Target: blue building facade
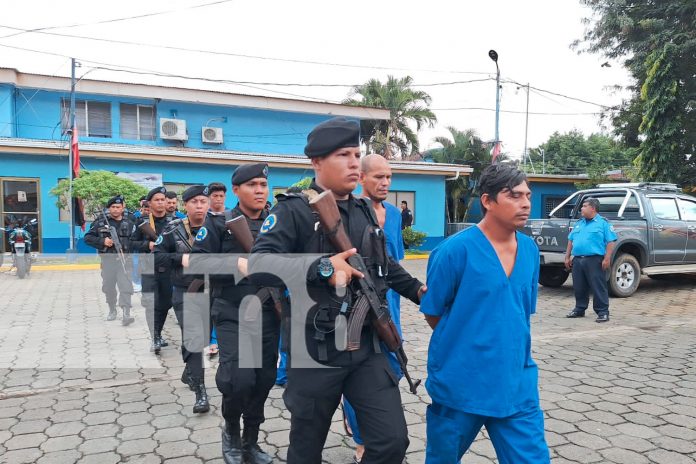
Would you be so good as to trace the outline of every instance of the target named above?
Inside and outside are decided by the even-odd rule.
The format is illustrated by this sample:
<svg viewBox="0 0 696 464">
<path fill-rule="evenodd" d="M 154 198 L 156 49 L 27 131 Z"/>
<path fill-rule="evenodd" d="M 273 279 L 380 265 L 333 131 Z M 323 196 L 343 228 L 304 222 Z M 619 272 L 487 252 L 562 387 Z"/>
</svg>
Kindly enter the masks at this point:
<svg viewBox="0 0 696 464">
<path fill-rule="evenodd" d="M 101 81 L 81 80 L 77 86 L 76 105 L 81 162 L 84 169 L 159 175 L 165 185 L 179 187 L 192 184 L 219 181 L 229 186 L 231 173 L 241 164 L 262 161 L 270 164 L 269 184 L 271 192 L 279 192 L 301 179 L 312 175 L 311 164 L 302 154 L 307 135 L 316 124 L 338 115 L 360 120 L 388 118 L 388 111 L 325 103 Z M 49 191 L 61 179 L 68 177 L 68 117 L 70 80 L 65 78 L 23 74 L 14 70 L 0 69 L 0 212 L 4 225 L 21 214 L 39 220 L 39 251 L 45 253 L 63 253 L 69 246 L 69 217 L 59 210 Z M 447 178 L 468 172 L 468 167 L 419 162 L 392 162 L 394 199 L 407 198 L 415 218 L 414 228 L 428 234 L 424 249 L 430 249 L 445 237 L 445 183 Z M 237 202 L 229 192 L 228 207 Z M 82 237 L 78 228 L 75 236 Z M 177 132 L 172 138 L 171 128 Z"/>
</svg>

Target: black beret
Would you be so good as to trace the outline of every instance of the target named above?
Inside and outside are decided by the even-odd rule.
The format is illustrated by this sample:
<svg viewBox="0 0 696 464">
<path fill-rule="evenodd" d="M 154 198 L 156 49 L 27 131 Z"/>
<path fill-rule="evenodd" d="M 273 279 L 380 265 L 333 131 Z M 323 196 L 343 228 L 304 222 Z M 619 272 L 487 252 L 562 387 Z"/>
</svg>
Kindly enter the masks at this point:
<svg viewBox="0 0 696 464">
<path fill-rule="evenodd" d="M 109 207 L 114 204 L 124 204 L 125 202 L 123 196 L 119 195 L 118 195 L 109 199 L 106 206 Z"/>
<path fill-rule="evenodd" d="M 146 201 L 146 196 L 144 195 L 145 196 L 141 196 L 139 199 L 140 202 L 144 201 L 145 199 Z"/>
<path fill-rule="evenodd" d="M 307 143 L 304 150 L 305 155 L 310 158 L 325 156 L 340 148 L 349 147 L 359 147 L 359 141 L 360 127 L 358 122 L 341 117 L 337 117 L 321 123 L 314 128 L 309 134 L 307 138 Z"/>
<path fill-rule="evenodd" d="M 189 187 L 183 192 L 182 197 L 182 201 L 186 202 L 195 197 L 200 195 L 208 197 L 208 190 L 207 186 L 203 185 L 194 185 Z"/>
<path fill-rule="evenodd" d="M 238 167 L 232 175 L 232 185 L 239 185 L 255 178 L 268 178 L 268 167 L 266 163 L 258 163 L 256 164 L 248 164 Z"/>
<path fill-rule="evenodd" d="M 165 194 L 166 194 L 167 190 L 164 186 L 159 186 L 149 191 L 145 198 L 147 201 L 151 201 L 153 196 L 160 193 Z"/>
</svg>

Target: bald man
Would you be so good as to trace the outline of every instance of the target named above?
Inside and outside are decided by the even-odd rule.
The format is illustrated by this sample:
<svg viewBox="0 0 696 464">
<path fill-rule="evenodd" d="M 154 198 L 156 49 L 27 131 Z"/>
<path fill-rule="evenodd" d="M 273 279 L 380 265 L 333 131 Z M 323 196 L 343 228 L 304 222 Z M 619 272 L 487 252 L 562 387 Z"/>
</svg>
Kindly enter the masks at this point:
<svg viewBox="0 0 696 464">
<path fill-rule="evenodd" d="M 379 154 L 371 154 L 361 158 L 361 169 L 359 182 L 362 188 L 362 195 L 370 200 L 380 226 L 385 234 L 388 254 L 396 261 L 401 261 L 404 257 L 403 239 L 401 232 L 401 212 L 397 207 L 385 201 L 388 194 L 392 178 L 392 170 L 387 160 Z M 354 461 L 359 463 L 365 450 L 357 421 L 356 415 L 351 405 L 344 398 L 344 409 L 346 424 L 346 430 L 351 433 L 356 444 L 356 453 Z M 400 296 L 390 289 L 387 294 L 387 300 L 392 319 L 401 335 L 400 314 Z M 387 354 L 391 367 L 399 379 L 403 376 L 398 362 L 394 353 L 383 347 L 383 352 Z"/>
</svg>

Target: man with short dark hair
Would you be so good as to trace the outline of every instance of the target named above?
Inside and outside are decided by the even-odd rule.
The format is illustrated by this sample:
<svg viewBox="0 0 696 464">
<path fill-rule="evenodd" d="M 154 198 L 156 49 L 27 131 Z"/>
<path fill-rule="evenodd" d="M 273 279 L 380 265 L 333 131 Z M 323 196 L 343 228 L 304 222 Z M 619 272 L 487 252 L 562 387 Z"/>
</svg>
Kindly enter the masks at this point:
<svg viewBox="0 0 696 464">
<path fill-rule="evenodd" d="M 279 333 L 279 321 L 274 310 L 274 302 L 269 293 L 246 278 L 236 281 L 234 277 L 212 275 L 210 279 L 212 303 L 211 314 L 216 327 L 220 353 L 220 361 L 216 375 L 216 383 L 222 395 L 221 408 L 225 422 L 222 434 L 222 453 L 225 464 L 269 464 L 273 459 L 258 446 L 260 427 L 265 420 L 264 404 L 275 381 Z M 253 238 L 257 235 L 268 214 L 264 209 L 268 195 L 268 166 L 264 163 L 242 165 L 237 168 L 232 177 L 233 192 L 240 201 L 235 208 L 222 214 L 208 215 L 205 225 L 199 232 L 194 242 L 192 254 L 246 254 L 245 250 L 235 236 L 227 231 L 225 221 L 243 215 Z M 243 367 L 248 360 L 242 358 L 244 348 L 253 342 L 257 333 L 252 333 L 247 322 L 260 318 L 260 368 Z M 254 294 L 261 300 L 260 316 L 254 315 L 250 320 L 250 314 L 254 313 Z M 240 424 L 241 420 L 244 426 L 242 431 Z M 245 262 L 245 258 L 238 259 Z"/>
<path fill-rule="evenodd" d="M 172 306 L 172 287 L 170 271 L 166 266 L 154 266 L 153 274 L 143 274 L 141 268 L 142 292 L 141 303 L 145 308 L 146 316 L 152 340 L 150 351 L 158 355 L 163 347 L 169 344 L 162 338 L 161 334 L 169 310 Z M 150 213 L 141 217 L 155 232 L 159 236 L 167 225 L 173 218 L 167 214 L 166 205 L 166 196 L 167 190 L 163 185 L 149 191 L 146 197 L 149 207 Z M 133 247 L 141 253 L 149 254 L 154 250 L 155 242 L 146 236 L 141 227 L 134 234 L 133 239 L 138 245 Z"/>
<path fill-rule="evenodd" d="M 166 226 L 157 240 L 154 250 L 156 267 L 165 267 L 169 269 L 173 286 L 172 304 L 182 335 L 181 351 L 185 367 L 181 378 L 195 394 L 194 413 L 209 412 L 209 404 L 204 379 L 202 348 L 207 338 L 202 328 L 207 326 L 207 307 L 205 318 L 192 306 L 184 308 L 184 295 L 196 276 L 184 272 L 184 256 L 190 252 L 196 235 L 204 224 L 209 206 L 207 186 L 195 185 L 186 189 L 182 195 L 187 216 L 183 219 L 175 219 Z"/>
<path fill-rule="evenodd" d="M 120 195 L 110 198 L 106 205 L 109 211 L 107 216 L 101 215 L 96 218 L 84 238 L 86 244 L 98 250 L 101 260 L 102 291 L 105 295 L 109 309 L 107 320 L 111 321 L 117 319 L 117 301 L 123 312 L 122 321 L 123 326 L 131 324 L 134 320 L 130 313 L 133 288 L 131 280 L 132 264 L 130 259 L 131 245 L 131 239 L 135 231 L 135 223 L 124 216 L 125 198 Z M 124 263 L 119 260 L 119 253 L 116 249 L 116 239 L 121 243 Z M 118 237 L 112 237 L 110 227 L 114 227 Z"/>
<path fill-rule="evenodd" d="M 387 359 L 375 346 L 375 331 L 369 323 L 360 328 L 360 346 L 354 351 L 345 350 L 335 329 L 341 317 L 350 318 L 358 295 L 350 280 L 364 278 L 363 274 L 348 263 L 349 257 L 359 252 L 369 264 L 367 269 L 382 304 L 387 304 L 384 296 L 389 286 L 417 304 L 426 288 L 411 276 L 397 263 L 386 255 L 384 237 L 368 201 L 352 196 L 360 176 L 359 122 L 342 118 L 334 118 L 317 125 L 308 136 L 304 152 L 311 162 L 316 175 L 308 190 L 300 194 L 277 195 L 277 203 L 261 228 L 250 258 L 250 270 L 264 283 L 256 268 L 278 269 L 278 275 L 300 275 L 314 304 L 304 300 L 308 307 L 295 307 L 300 299 L 291 293 L 291 317 L 305 329 L 305 346 L 298 349 L 318 367 L 300 367 L 294 355 L 299 351 L 290 344 L 287 388 L 283 396 L 291 415 L 290 443 L 287 454 L 287 464 L 321 464 L 322 452 L 333 417 L 343 395 L 350 401 L 357 414 L 366 448 L 362 464 L 395 464 L 403 461 L 409 441 L 398 385 Z M 321 194 L 334 196 L 343 228 L 354 249 L 336 250 L 328 237 L 335 231 L 324 229 L 317 220 L 309 204 L 309 197 Z M 310 255 L 289 257 L 281 254 L 302 253 Z"/>
<path fill-rule="evenodd" d="M 408 207 L 408 203 L 404 200 L 405 201 L 401 201 L 401 211 L 402 223 L 401 228 L 404 229 L 412 226 L 413 220 L 413 215 L 411 211 Z"/>
<path fill-rule="evenodd" d="M 227 188 L 223 183 L 219 182 L 213 182 L 208 185 L 208 189 L 210 194 L 210 214 L 223 214 L 225 210 L 225 205 Z"/>
<path fill-rule="evenodd" d="M 501 464 L 541 464 L 550 462 L 549 453 L 544 437 L 543 413 L 540 407 L 538 388 L 538 369 L 531 356 L 530 316 L 536 309 L 539 268 L 539 251 L 534 241 L 517 230 L 525 225 L 530 213 L 530 191 L 526 175 L 512 166 L 498 163 L 483 170 L 479 184 L 484 217 L 478 224 L 447 239 L 431 253 L 427 270 L 428 290 L 420 307 L 433 331 L 428 354 L 428 378 L 425 384 L 433 402 L 427 409 L 427 429 L 426 464 L 453 464 L 458 463 L 484 425 Z"/>
<path fill-rule="evenodd" d="M 609 321 L 609 303 L 606 272 L 610 265 L 614 247 L 617 236 L 611 224 L 598 213 L 600 201 L 595 198 L 588 198 L 583 201 L 581 211 L 582 218 L 577 221 L 568 237 L 568 243 L 565 258 L 566 269 L 572 269 L 573 285 L 576 303 L 574 309 L 566 315 L 569 319 L 583 317 L 589 304 L 589 293 L 593 293 L 593 309 L 597 315 L 596 322 L 600 323 Z"/>
<path fill-rule="evenodd" d="M 186 215 L 178 211 L 178 196 L 176 192 L 172 191 L 167 191 L 165 195 L 166 199 L 166 208 L 167 214 L 170 218 L 175 219 L 182 219 L 186 217 Z"/>
</svg>

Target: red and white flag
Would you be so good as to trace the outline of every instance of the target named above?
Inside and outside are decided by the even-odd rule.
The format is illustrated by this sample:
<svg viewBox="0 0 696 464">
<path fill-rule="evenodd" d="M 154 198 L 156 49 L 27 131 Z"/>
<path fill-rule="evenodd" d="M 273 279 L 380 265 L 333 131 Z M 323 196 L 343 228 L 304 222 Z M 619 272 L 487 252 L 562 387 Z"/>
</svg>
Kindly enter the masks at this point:
<svg viewBox="0 0 696 464">
<path fill-rule="evenodd" d="M 72 164 L 72 179 L 79 177 L 80 167 L 80 158 L 78 142 L 78 137 L 77 126 L 74 126 L 72 132 L 71 140 Z M 73 200 L 73 216 L 75 225 L 80 226 L 84 232 L 86 223 L 84 215 L 84 203 L 82 199 L 75 197 Z"/>
<path fill-rule="evenodd" d="M 501 143 L 500 141 L 496 141 L 493 145 L 491 152 L 492 163 L 496 163 L 496 158 L 500 155 L 501 151 Z"/>
</svg>

